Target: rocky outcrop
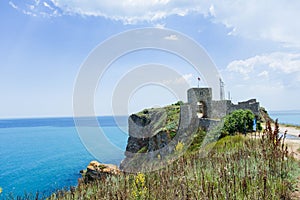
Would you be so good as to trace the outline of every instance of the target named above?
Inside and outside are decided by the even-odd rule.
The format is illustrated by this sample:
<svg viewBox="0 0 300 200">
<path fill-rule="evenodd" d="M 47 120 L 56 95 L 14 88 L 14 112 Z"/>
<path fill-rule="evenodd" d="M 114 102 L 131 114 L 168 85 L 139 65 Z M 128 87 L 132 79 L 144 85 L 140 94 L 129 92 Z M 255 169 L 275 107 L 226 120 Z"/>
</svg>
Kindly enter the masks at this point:
<svg viewBox="0 0 300 200">
<path fill-rule="evenodd" d="M 129 172 L 146 171 L 150 169 L 154 170 L 159 168 L 159 165 L 164 165 L 168 160 L 172 160 L 176 145 L 180 142 L 186 146 L 191 142 L 193 135 L 198 128 L 197 122 L 198 118 L 189 105 L 178 105 L 174 104 L 165 108 L 161 108 L 146 110 L 140 113 L 131 115 L 128 120 L 129 136 L 125 154 L 125 158 L 120 165 L 120 169 Z"/>
<path fill-rule="evenodd" d="M 267 121 L 274 123 L 274 121 L 269 115 L 267 111 L 264 107 L 260 107 L 259 109 L 260 115 L 260 120 L 265 123 L 265 122 L 269 122 Z"/>
<path fill-rule="evenodd" d="M 97 180 L 103 179 L 110 175 L 116 175 L 120 174 L 120 170 L 119 169 L 116 165 L 108 164 L 104 164 L 97 161 L 91 161 L 87 167 L 86 170 L 82 170 L 80 171 L 82 175 L 83 178 L 82 178 L 85 183 Z"/>
<path fill-rule="evenodd" d="M 170 140 L 170 136 L 164 129 L 166 123 L 167 117 L 166 110 L 158 108 L 159 109 L 155 109 L 145 110 L 140 113 L 131 115 L 128 120 L 129 134 L 126 150 L 129 154 L 125 154 L 128 158 L 130 153 L 143 153 L 153 151 L 155 151 L 168 144 Z"/>
</svg>

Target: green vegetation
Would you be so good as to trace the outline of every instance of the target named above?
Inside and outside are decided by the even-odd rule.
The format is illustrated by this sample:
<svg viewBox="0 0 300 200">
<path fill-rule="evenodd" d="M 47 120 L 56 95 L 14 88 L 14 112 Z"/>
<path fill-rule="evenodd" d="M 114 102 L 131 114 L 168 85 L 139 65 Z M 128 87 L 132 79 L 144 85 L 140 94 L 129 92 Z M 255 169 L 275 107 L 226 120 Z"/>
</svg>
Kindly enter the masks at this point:
<svg viewBox="0 0 300 200">
<path fill-rule="evenodd" d="M 180 105 L 184 104 L 183 103 L 182 101 L 177 101 L 179 102 L 160 108 L 155 108 L 145 109 L 142 111 L 135 114 L 146 124 L 151 121 L 150 120 L 152 115 L 163 115 L 161 116 L 159 121 L 158 119 L 152 127 L 155 132 L 160 132 L 162 131 L 167 133 L 170 140 L 174 138 L 176 135 L 179 124 L 180 112 Z M 148 146 L 144 146 L 137 152 L 140 153 L 144 153 L 148 152 Z"/>
<path fill-rule="evenodd" d="M 146 153 L 148 149 L 147 150 L 147 146 L 145 146 L 141 148 L 138 152 L 139 153 Z"/>
<path fill-rule="evenodd" d="M 253 128 L 253 121 L 255 118 L 254 114 L 249 110 L 244 110 L 240 109 L 240 110 L 233 111 L 231 114 L 227 115 L 224 119 L 224 126 L 222 130 L 221 137 L 224 137 L 230 135 L 234 135 L 240 133 L 252 132 Z"/>
<path fill-rule="evenodd" d="M 132 191 L 132 195 L 133 199 L 139 200 L 146 199 L 148 191 L 147 190 L 147 186 L 145 185 L 146 183 L 145 179 L 145 175 L 141 173 L 138 173 L 135 177 L 132 186 L 133 190 Z"/>
<path fill-rule="evenodd" d="M 199 131 L 199 135 L 195 137 L 193 152 L 188 153 L 164 168 L 160 170 L 143 174 L 139 173 L 135 174 L 128 174 L 124 173 L 118 176 L 111 176 L 99 181 L 87 184 L 80 184 L 75 190 L 67 191 L 60 191 L 52 195 L 49 199 L 128 199 L 132 200 L 141 199 L 276 199 L 289 199 L 296 179 L 297 171 L 297 164 L 294 159 L 289 157 L 287 149 L 281 138 L 278 138 L 278 127 L 277 123 L 273 132 L 270 125 L 269 123 L 261 139 L 251 139 L 241 135 L 229 136 L 225 137 L 210 145 L 212 148 L 204 158 L 197 147 L 197 141 L 201 141 L 200 136 L 201 131 Z M 201 149 L 205 151 L 209 149 Z"/>
<path fill-rule="evenodd" d="M 169 134 L 171 138 L 174 138 L 176 135 L 178 126 L 179 126 L 180 108 L 181 103 L 179 102 L 176 103 L 169 106 L 164 107 L 164 108 L 166 111 L 167 115 L 166 124 L 164 128 L 164 132 L 165 131 Z"/>
<path fill-rule="evenodd" d="M 182 101 L 178 101 L 178 102 L 171 105 L 166 106 L 162 108 L 155 108 L 145 109 L 142 111 L 136 114 L 137 116 L 141 118 L 145 121 L 149 120 L 151 114 L 156 113 L 162 112 L 166 115 L 165 121 L 162 128 L 157 131 L 163 131 L 167 132 L 170 136 L 171 139 L 175 137 L 179 123 L 180 111 L 180 105 L 184 104 L 183 103 Z"/>
<path fill-rule="evenodd" d="M 193 137 L 194 137 L 191 144 L 190 145 L 187 150 L 187 153 L 191 153 L 196 152 L 199 150 L 200 150 L 201 146 L 205 136 L 206 136 L 206 132 L 200 128 L 199 128 L 197 132 L 195 133 Z"/>
<path fill-rule="evenodd" d="M 167 116 L 166 119 L 166 123 L 163 129 L 162 130 L 167 132 L 170 136 L 171 138 L 175 137 L 176 133 L 177 133 L 177 129 L 179 125 L 180 109 L 180 105 L 184 103 L 180 102 L 182 101 L 178 101 L 178 102 L 168 106 L 163 107 L 163 108 L 166 112 Z"/>
</svg>

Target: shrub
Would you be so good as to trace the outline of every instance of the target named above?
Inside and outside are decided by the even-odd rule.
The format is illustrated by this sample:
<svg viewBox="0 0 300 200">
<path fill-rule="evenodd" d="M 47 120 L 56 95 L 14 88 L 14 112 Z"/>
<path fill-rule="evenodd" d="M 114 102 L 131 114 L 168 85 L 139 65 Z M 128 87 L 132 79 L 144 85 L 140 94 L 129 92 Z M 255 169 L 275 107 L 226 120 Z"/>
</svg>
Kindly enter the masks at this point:
<svg viewBox="0 0 300 200">
<path fill-rule="evenodd" d="M 173 104 L 171 105 L 174 105 L 179 106 L 184 104 L 183 101 L 179 101 Z"/>
<path fill-rule="evenodd" d="M 192 142 L 188 148 L 188 152 L 195 152 L 199 150 L 201 146 L 205 136 L 206 136 L 206 132 L 200 128 L 198 128 L 197 132 L 193 135 L 193 139 Z"/>
<path fill-rule="evenodd" d="M 255 117 L 251 110 L 244 110 L 241 109 L 234 111 L 230 114 L 224 117 L 224 125 L 221 132 L 221 137 L 224 137 L 228 135 L 234 135 L 238 133 L 244 133 L 249 132 L 253 130 L 253 121 Z"/>
</svg>

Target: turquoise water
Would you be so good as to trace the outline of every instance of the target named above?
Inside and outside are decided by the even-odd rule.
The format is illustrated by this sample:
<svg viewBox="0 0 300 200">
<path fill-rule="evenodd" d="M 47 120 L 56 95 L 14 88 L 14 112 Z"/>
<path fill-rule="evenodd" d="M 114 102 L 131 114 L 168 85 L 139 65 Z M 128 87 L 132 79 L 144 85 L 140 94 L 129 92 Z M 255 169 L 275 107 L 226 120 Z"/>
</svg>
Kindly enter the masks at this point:
<svg viewBox="0 0 300 200">
<path fill-rule="evenodd" d="M 296 111 L 296 110 L 294 111 L 269 111 L 269 115 L 273 118 L 271 119 L 278 119 L 279 123 L 283 123 L 287 124 L 298 125 L 300 126 L 300 111 Z"/>
<path fill-rule="evenodd" d="M 37 191 L 48 194 L 58 189 L 71 186 L 75 186 L 80 175 L 79 171 L 85 168 L 90 161 L 94 159 L 85 148 L 78 135 L 72 118 L 49 118 L 47 119 L 29 119 L 7 120 L 0 120 L 0 187 L 2 187 L 3 191 L 0 197 L 4 197 L 10 193 L 17 195 L 21 195 L 25 192 L 34 193 Z M 126 146 L 127 138 L 127 134 L 120 130 L 116 125 L 113 117 L 98 117 L 102 128 L 107 138 L 115 145 L 124 150 Z M 102 158 L 111 163 L 118 164 L 124 158 L 122 153 L 116 158 Z M 127 126 L 127 116 L 123 120 L 125 126 Z"/>
</svg>

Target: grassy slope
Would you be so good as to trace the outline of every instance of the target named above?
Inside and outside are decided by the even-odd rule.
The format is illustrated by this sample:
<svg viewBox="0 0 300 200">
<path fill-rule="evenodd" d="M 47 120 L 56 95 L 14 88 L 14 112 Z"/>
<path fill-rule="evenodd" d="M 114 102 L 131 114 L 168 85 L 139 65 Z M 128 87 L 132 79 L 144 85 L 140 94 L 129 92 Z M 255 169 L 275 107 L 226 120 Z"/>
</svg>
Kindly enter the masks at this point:
<svg viewBox="0 0 300 200">
<path fill-rule="evenodd" d="M 213 144 L 209 144 L 204 151 L 209 153 L 204 155 L 196 146 L 203 136 L 203 132 L 199 132 L 197 138 L 198 142 L 194 142 L 194 148 L 186 153 L 183 157 L 160 170 L 145 174 L 123 174 L 116 177 L 111 177 L 101 181 L 79 186 L 77 189 L 71 192 L 63 192 L 55 194 L 49 199 L 147 199 L 289 199 L 293 188 L 297 171 L 297 164 L 294 159 L 287 156 L 287 152 L 281 140 L 276 137 L 274 132 L 268 129 L 265 135 L 262 139 L 250 139 L 241 135 L 226 137 Z"/>
</svg>

